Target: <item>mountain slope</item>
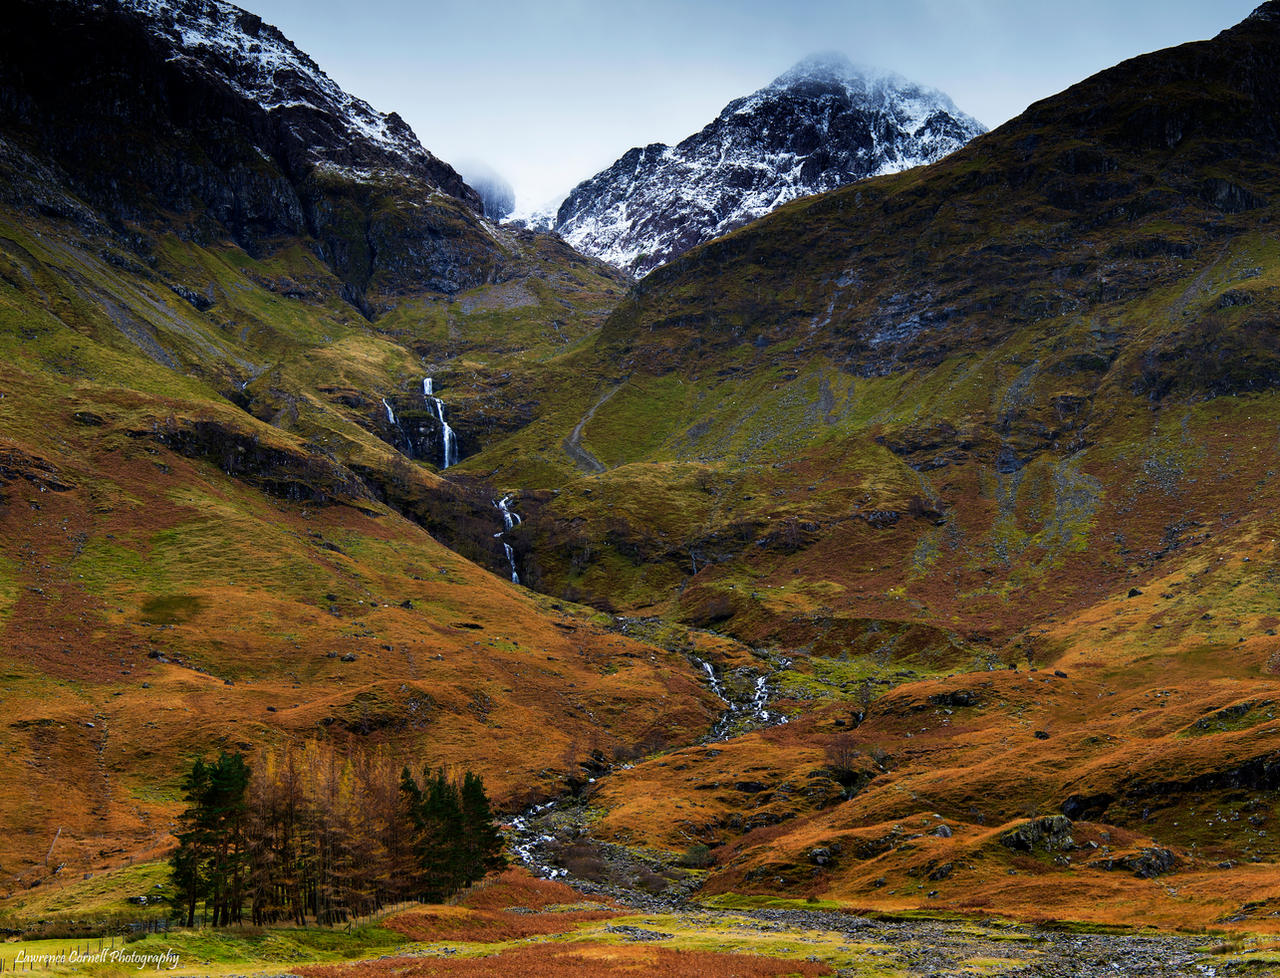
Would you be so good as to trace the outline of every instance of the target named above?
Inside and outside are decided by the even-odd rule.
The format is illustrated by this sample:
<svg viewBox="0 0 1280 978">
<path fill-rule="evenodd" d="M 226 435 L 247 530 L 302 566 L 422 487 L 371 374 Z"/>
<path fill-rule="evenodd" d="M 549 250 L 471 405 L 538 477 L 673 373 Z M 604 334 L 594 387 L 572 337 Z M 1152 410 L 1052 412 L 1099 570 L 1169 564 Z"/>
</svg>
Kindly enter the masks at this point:
<svg viewBox="0 0 1280 978">
<path fill-rule="evenodd" d="M 880 547 L 898 539 L 901 564 L 869 556 L 861 602 L 881 604 L 904 572 L 931 611 L 970 620 L 985 603 L 948 597 L 931 582 L 949 561 L 957 594 L 992 588 L 991 621 L 1023 622 L 1026 603 L 1091 599 L 1066 583 L 1084 567 L 1122 579 L 1134 553 L 1168 553 L 1199 492 L 1210 510 L 1225 504 L 1192 470 L 1211 471 L 1224 448 L 1214 431 L 1248 409 L 1228 395 L 1268 397 L 1277 384 L 1274 248 L 1268 230 L 1275 208 L 1276 27 L 1269 6 L 1221 37 L 1136 59 L 1074 87 L 937 164 L 787 205 L 766 219 L 698 248 L 644 279 L 608 321 L 595 350 L 595 383 L 560 422 L 566 438 L 595 400 L 608 393 L 579 431 L 579 443 L 609 468 L 593 491 L 625 494 L 647 465 L 683 468 L 707 488 L 702 506 L 676 526 L 617 525 L 627 511 L 614 499 L 605 535 L 641 549 L 659 546 L 674 585 L 690 576 L 689 549 L 713 554 L 704 573 L 774 551 L 808 577 L 861 575 L 853 566 L 788 558 L 812 547 L 835 549 L 835 531 Z M 1104 529 L 1137 499 L 1152 516 L 1151 527 L 1128 526 L 1119 544 Z M 555 502 L 566 523 L 581 526 L 585 501 L 563 491 Z M 761 622 L 766 599 L 738 594 L 733 601 L 746 621 Z M 1182 418 L 1199 446 L 1174 434 Z M 776 535 L 778 519 L 794 523 L 786 541 Z M 574 463 L 565 457 L 562 479 L 573 482 Z M 1021 590 L 1004 587 L 1016 567 Z"/>
<path fill-rule="evenodd" d="M 1280 898 L 1272 798 L 1280 739 L 1276 710 L 1275 445 L 1280 423 L 1280 251 L 1276 248 L 1280 9 L 1274 2 L 1219 37 L 1140 57 L 1082 82 L 936 164 L 802 200 L 679 257 L 641 281 L 606 323 L 553 427 L 523 432 L 477 460 L 513 480 L 522 464 L 560 452 L 555 495 L 530 513 L 530 551 L 541 586 L 626 614 L 659 615 L 716 629 L 791 660 L 773 679 L 807 717 L 715 755 L 694 748 L 611 779 L 601 839 L 636 838 L 673 849 L 690 836 L 720 846 L 715 888 L 835 897 L 875 906 L 999 907 L 1116 920 L 1133 885 L 1110 875 L 1166 850 L 1144 873 L 1183 872 L 1203 922 L 1258 918 L 1249 904 Z M 1022 862 L 991 831 L 1057 813 L 1079 821 L 1078 846 Z M 958 842 L 919 843 L 938 813 Z M 1261 865 L 1235 877 L 1214 867 L 1249 860 Z M 1062 871 L 1089 887 L 1064 890 Z"/>
<path fill-rule="evenodd" d="M 1 748 L 16 761 L 0 772 L 3 892 L 166 854 L 182 773 L 199 754 L 318 737 L 385 748 L 411 765 L 461 764 L 480 771 L 504 807 L 559 793 L 614 758 L 697 737 L 714 721 L 716 700 L 700 685 L 686 656 L 627 636 L 596 613 L 511 586 L 496 487 L 477 474 L 441 473 L 444 406 L 461 460 L 532 409 L 492 389 L 513 362 L 553 361 L 595 328 L 620 294 L 619 275 L 549 236 L 497 230 L 476 212 L 476 195 L 408 133 L 340 91 L 272 29 L 225 3 L 115 4 L 60 1 L 14 4 L 0 42 L 0 649 Z"/>
<path fill-rule="evenodd" d="M 224 232 L 253 252 L 280 236 L 313 238 L 318 255 L 346 282 L 349 299 L 369 313 L 379 290 L 414 291 L 423 272 L 428 290 L 450 293 L 485 282 L 503 264 L 501 247 L 476 216 L 481 200 L 451 168 L 426 151 L 396 115 L 382 116 L 337 87 L 316 65 L 258 17 L 218 0 L 201 0 L 175 5 L 149 0 L 120 4 L 72 0 L 39 3 L 23 0 L 13 6 L 0 53 L 0 102 L 4 108 L 10 201 L 41 199 L 56 212 L 85 219 L 75 206 L 49 193 L 23 153 L 57 166 L 73 191 L 114 227 L 185 213 L 187 234 L 205 240 Z M 38 39 L 63 36 L 65 43 L 51 48 Z"/>
<path fill-rule="evenodd" d="M 575 187 L 558 209 L 555 229 L 580 251 L 601 258 L 641 276 L 691 247 L 742 226 L 794 198 L 829 190 L 870 176 L 903 170 L 939 159 L 986 130 L 958 110 L 947 96 L 890 74 L 857 69 L 840 55 L 823 55 L 802 61 L 768 86 L 727 105 L 707 127 L 673 147 L 660 144 L 634 148 L 607 169 Z"/>
</svg>

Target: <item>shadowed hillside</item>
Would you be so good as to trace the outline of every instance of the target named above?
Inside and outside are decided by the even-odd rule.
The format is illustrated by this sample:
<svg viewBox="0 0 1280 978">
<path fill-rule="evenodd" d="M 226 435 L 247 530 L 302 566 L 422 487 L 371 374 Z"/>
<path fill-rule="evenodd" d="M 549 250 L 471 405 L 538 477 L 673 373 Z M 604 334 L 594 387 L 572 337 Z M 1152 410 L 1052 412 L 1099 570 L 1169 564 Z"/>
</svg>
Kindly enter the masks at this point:
<svg viewBox="0 0 1280 978">
<path fill-rule="evenodd" d="M 1092 77 L 938 163 L 803 200 L 680 257 L 625 294 L 617 274 L 550 236 L 495 227 L 478 213 L 478 197 L 401 123 L 345 93 L 271 27 L 220 0 L 179 4 L 18 3 L 0 48 L 0 745 L 16 760 L 0 772 L 0 881 L 11 891 L 166 853 L 183 770 L 201 753 L 315 739 L 384 747 L 416 765 L 463 764 L 479 772 L 505 810 L 578 790 L 580 804 L 545 810 L 547 857 L 597 883 L 741 903 L 808 897 L 893 912 L 923 909 L 1111 924 L 1271 929 L 1280 899 L 1273 796 L 1280 779 L 1280 602 L 1274 574 L 1280 405 L 1278 196 L 1280 8 L 1273 2 L 1218 38 L 1144 56 Z"/>
</svg>

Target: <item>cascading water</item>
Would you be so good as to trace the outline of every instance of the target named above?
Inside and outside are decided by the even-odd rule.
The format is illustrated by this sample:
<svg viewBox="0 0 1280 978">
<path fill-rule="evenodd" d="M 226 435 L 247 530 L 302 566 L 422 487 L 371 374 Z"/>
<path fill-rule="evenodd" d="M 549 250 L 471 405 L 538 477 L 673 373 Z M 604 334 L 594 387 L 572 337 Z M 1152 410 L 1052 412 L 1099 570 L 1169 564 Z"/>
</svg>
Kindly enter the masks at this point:
<svg viewBox="0 0 1280 978">
<path fill-rule="evenodd" d="M 730 702 L 726 695 L 723 685 L 715 671 L 714 667 L 708 662 L 697 657 L 693 657 L 693 663 L 703 670 L 707 677 L 708 683 L 714 694 L 718 697 L 728 706 Z"/>
<path fill-rule="evenodd" d="M 438 420 L 441 426 L 442 436 L 442 460 L 441 467 L 446 469 L 457 463 L 457 449 L 455 432 L 446 421 L 444 405 L 440 398 L 434 396 L 433 378 L 427 376 L 423 381 L 423 396 L 434 408 Z"/>
<path fill-rule="evenodd" d="M 494 506 L 499 510 L 503 520 L 503 530 L 493 535 L 501 541 L 511 570 L 511 579 L 513 583 L 520 584 L 520 579 L 517 571 L 514 550 L 503 538 L 503 534 L 522 522 L 520 517 L 510 507 L 511 498 L 509 494 L 494 502 Z"/>
<path fill-rule="evenodd" d="M 769 699 L 769 692 L 767 688 L 767 676 L 761 675 L 756 680 L 754 692 L 751 702 L 751 710 L 755 716 L 765 723 L 771 722 L 772 714 L 766 709 Z"/>
<path fill-rule="evenodd" d="M 387 421 L 393 432 L 392 444 L 406 453 L 412 456 L 413 448 L 411 439 L 407 435 L 396 416 L 394 409 L 386 398 L 382 398 L 381 402 L 385 411 Z"/>
<path fill-rule="evenodd" d="M 567 870 L 549 865 L 551 858 L 550 847 L 556 843 L 556 836 L 545 831 L 542 824 L 555 808 L 555 800 L 541 805 L 536 805 L 524 813 L 512 819 L 506 834 L 512 850 L 520 861 L 529 869 L 546 878 L 553 879 L 567 875 Z"/>
<path fill-rule="evenodd" d="M 454 431 L 449 425 L 445 417 L 443 402 L 438 398 L 433 398 L 434 403 L 441 426 L 443 446 L 442 457 L 442 467 L 447 468 L 455 464 L 457 460 L 456 435 Z"/>
<path fill-rule="evenodd" d="M 767 675 L 759 675 L 754 681 L 750 698 L 743 700 L 732 699 L 723 682 L 710 663 L 697 657 L 692 657 L 692 663 L 706 675 L 708 684 L 714 694 L 726 704 L 726 708 L 712 728 L 712 739 L 725 739 L 731 732 L 741 732 L 746 723 L 753 727 L 783 724 L 789 720 L 785 715 L 767 710 L 770 694 Z"/>
<path fill-rule="evenodd" d="M 504 522 L 504 530 L 511 530 L 515 525 L 519 525 L 522 521 L 518 514 L 510 509 L 511 496 L 507 495 L 495 503 L 501 514 Z"/>
</svg>

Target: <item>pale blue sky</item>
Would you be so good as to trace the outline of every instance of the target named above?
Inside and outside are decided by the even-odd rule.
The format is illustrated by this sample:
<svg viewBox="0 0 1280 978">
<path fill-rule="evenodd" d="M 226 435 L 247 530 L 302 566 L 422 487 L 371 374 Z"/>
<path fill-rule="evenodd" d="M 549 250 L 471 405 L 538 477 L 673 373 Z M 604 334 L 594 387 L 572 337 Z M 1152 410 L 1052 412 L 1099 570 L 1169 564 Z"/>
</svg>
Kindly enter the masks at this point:
<svg viewBox="0 0 1280 978">
<path fill-rule="evenodd" d="M 522 206 L 535 205 L 597 172 L 635 144 L 677 141 L 702 127 L 730 100 L 765 85 L 799 59 L 815 51 L 842 51 L 856 63 L 883 67 L 948 93 L 960 108 L 993 128 L 1035 101 L 1128 57 L 1186 41 L 1207 38 L 1246 17 L 1259 0 L 770 0 L 707 0 L 703 2 L 579 0 L 520 2 L 513 0 L 236 0 L 282 30 L 344 87 L 384 112 L 399 111 L 430 151 L 451 162 L 472 158 L 486 161 L 515 185 Z"/>
</svg>

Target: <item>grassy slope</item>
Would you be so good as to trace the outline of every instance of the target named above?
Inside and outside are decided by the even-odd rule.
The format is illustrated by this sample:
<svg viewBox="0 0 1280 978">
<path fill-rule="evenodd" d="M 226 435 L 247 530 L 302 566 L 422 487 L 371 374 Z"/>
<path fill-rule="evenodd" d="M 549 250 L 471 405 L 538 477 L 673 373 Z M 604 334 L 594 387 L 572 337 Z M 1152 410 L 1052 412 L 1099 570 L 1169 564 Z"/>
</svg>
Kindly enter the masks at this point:
<svg viewBox="0 0 1280 978">
<path fill-rule="evenodd" d="M 1172 922 L 1264 918 L 1280 893 L 1271 791 L 1280 736 L 1276 712 L 1275 452 L 1280 424 L 1274 329 L 1280 310 L 1280 258 L 1272 234 L 1280 185 L 1257 157 L 1269 138 L 1252 121 L 1275 97 L 1271 82 L 1254 83 L 1275 59 L 1271 36 L 1251 26 L 1223 44 L 1193 45 L 1104 73 L 936 166 L 800 201 L 649 276 L 554 382 L 562 396 L 557 413 L 470 460 L 511 480 L 533 472 L 531 554 L 542 586 L 607 608 L 707 625 L 795 658 L 781 685 L 812 717 L 709 753 L 697 747 L 616 775 L 599 792 L 605 838 L 682 850 L 694 839 L 722 845 L 713 887 L 828 895 L 886 908 L 964 904 L 1117 921 L 1141 914 Z M 1168 887 L 1121 873 L 1015 860 L 991 841 L 992 826 L 1055 811 L 1075 795 L 1096 799 L 1081 817 L 1115 826 L 1129 850 L 1166 846 L 1180 859 L 1180 881 Z M 844 831 L 870 831 L 938 812 L 959 828 L 941 849 L 972 866 L 935 886 L 923 882 L 944 856 L 855 855 L 817 869 L 806 855 L 816 840 Z M 839 733 L 851 736 L 870 785 L 845 802 L 825 752 Z M 981 713 L 929 703 L 927 696 L 995 684 Z M 585 475 L 560 445 L 580 423 L 580 442 L 608 471 Z M 1169 138 L 1148 95 L 1164 87 L 1181 136 Z M 848 718 L 868 687 L 877 699 L 856 731 Z M 893 759 L 885 772 L 868 760 L 882 750 Z"/>
<path fill-rule="evenodd" d="M 404 312 L 394 329 L 373 328 L 334 296 L 332 275 L 299 246 L 254 259 L 229 246 L 201 246 L 163 236 L 151 269 L 103 259 L 112 244 L 30 216 L 9 214 L 0 233 L 0 541 L 0 670 L 7 717 L 0 734 L 7 755 L 22 758 L 2 774 L 5 887 L 106 867 L 167 848 L 180 771 L 198 753 L 293 737 L 326 735 L 388 745 L 412 764 L 465 763 L 478 769 L 503 804 L 559 791 L 590 754 L 691 739 L 711 723 L 714 699 L 696 683 L 685 657 L 616 634 L 591 613 L 520 590 L 447 549 L 381 498 L 391 484 L 468 517 L 458 492 L 428 464 L 409 461 L 392 448 L 380 397 L 406 402 L 421 392 L 422 357 L 451 355 Z M 615 285 L 579 260 L 541 290 L 579 330 Z M 533 360 L 572 340 L 524 328 L 534 317 L 527 308 L 512 319 L 512 350 Z M 202 313 L 169 291 L 171 282 L 195 288 L 215 301 Z M 532 265 L 561 259 L 536 253 L 557 244 L 527 239 Z M 241 380 L 250 414 L 228 402 Z M 475 532 L 488 541 L 498 520 L 493 512 Z M 469 298 L 483 306 L 492 293 L 482 288 Z M 466 325 L 467 312 L 440 312 Z"/>
</svg>

